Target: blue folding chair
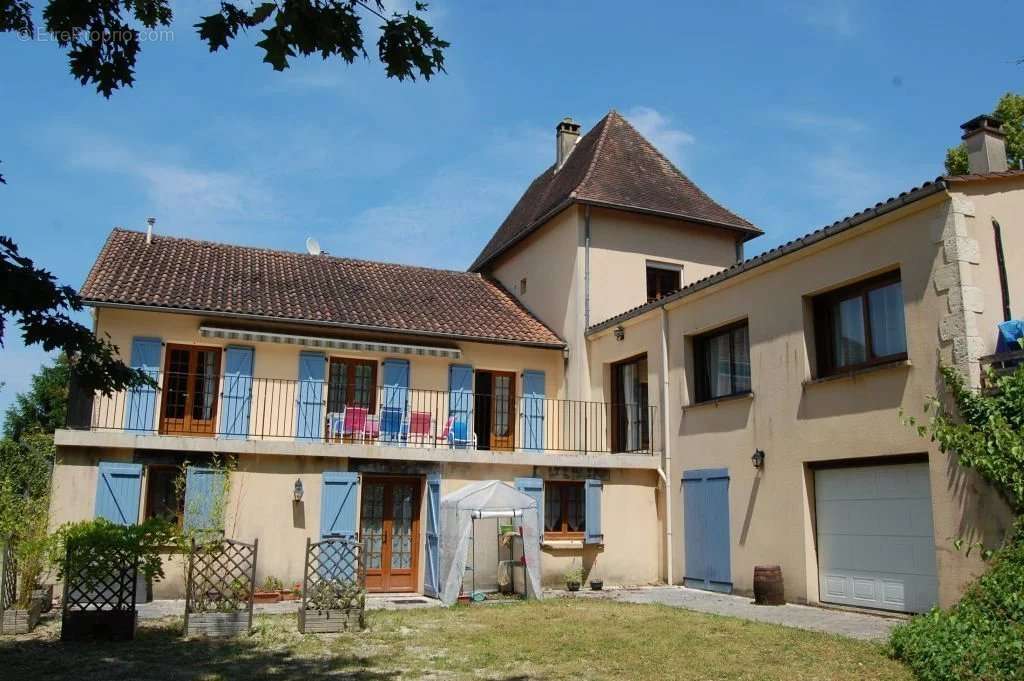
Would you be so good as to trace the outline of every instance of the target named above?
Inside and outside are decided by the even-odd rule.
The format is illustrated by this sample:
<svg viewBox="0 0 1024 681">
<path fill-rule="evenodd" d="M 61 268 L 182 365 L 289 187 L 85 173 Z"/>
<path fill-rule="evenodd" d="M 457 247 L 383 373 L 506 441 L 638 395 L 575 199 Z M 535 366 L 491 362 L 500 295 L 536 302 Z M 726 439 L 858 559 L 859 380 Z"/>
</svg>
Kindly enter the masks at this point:
<svg viewBox="0 0 1024 681">
<path fill-rule="evenodd" d="M 380 442 L 403 445 L 408 438 L 408 425 L 406 421 L 403 408 L 392 406 L 381 406 L 380 411 Z"/>
</svg>

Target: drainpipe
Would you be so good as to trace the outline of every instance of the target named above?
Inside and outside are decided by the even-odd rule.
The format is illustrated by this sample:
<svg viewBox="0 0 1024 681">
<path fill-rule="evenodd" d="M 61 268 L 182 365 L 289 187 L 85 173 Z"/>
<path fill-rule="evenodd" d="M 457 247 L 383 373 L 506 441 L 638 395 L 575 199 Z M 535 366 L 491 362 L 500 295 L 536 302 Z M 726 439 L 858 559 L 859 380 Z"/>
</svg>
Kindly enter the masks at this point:
<svg viewBox="0 0 1024 681">
<path fill-rule="evenodd" d="M 589 329 L 590 323 L 590 256 L 591 234 L 591 209 L 590 205 L 585 205 L 585 232 L 584 236 L 585 248 L 584 265 L 585 269 L 584 274 L 584 321 L 585 330 Z"/>
<path fill-rule="evenodd" d="M 668 314 L 664 305 L 660 307 L 661 313 L 661 394 L 663 463 L 659 473 L 665 486 L 665 500 L 666 510 L 665 521 L 666 543 L 666 580 L 669 585 L 673 584 L 673 541 L 672 522 L 674 507 L 672 502 L 671 465 L 671 456 L 669 410 L 669 400 L 670 386 L 669 382 L 668 337 Z"/>
</svg>

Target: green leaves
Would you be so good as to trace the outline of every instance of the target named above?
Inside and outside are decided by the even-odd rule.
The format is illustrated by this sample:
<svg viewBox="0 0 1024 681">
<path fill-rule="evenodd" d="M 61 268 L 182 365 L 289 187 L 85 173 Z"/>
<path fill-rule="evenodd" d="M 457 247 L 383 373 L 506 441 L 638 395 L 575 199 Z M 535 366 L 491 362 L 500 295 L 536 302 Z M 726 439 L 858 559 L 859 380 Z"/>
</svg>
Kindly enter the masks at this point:
<svg viewBox="0 0 1024 681">
<path fill-rule="evenodd" d="M 1000 98 L 992 114 L 1001 119 L 1004 123 L 1002 130 L 1006 137 L 1007 160 L 1010 168 L 1019 168 L 1024 160 L 1024 95 L 1008 92 Z M 953 175 L 969 173 L 966 146 L 962 144 L 947 149 L 945 164 L 947 174 Z"/>
</svg>

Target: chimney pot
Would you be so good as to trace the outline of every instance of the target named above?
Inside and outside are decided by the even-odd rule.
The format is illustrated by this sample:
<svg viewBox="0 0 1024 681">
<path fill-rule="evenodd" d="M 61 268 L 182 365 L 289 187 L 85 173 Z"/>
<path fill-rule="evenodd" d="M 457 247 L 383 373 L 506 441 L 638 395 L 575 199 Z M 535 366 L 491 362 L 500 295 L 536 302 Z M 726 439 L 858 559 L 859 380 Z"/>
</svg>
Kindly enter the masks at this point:
<svg viewBox="0 0 1024 681">
<path fill-rule="evenodd" d="M 1001 129 L 1003 121 L 993 115 L 983 114 L 968 121 L 960 126 L 964 131 L 962 138 L 967 147 L 969 172 L 975 174 L 981 174 L 1004 171 L 1008 169 L 1005 136 Z"/>
<path fill-rule="evenodd" d="M 156 217 L 150 217 L 146 219 L 147 226 L 146 241 L 148 245 L 152 240 L 154 227 L 156 222 Z"/>
<path fill-rule="evenodd" d="M 556 127 L 556 170 L 560 169 L 568 158 L 580 136 L 580 124 L 575 121 L 570 117 L 565 117 Z"/>
</svg>

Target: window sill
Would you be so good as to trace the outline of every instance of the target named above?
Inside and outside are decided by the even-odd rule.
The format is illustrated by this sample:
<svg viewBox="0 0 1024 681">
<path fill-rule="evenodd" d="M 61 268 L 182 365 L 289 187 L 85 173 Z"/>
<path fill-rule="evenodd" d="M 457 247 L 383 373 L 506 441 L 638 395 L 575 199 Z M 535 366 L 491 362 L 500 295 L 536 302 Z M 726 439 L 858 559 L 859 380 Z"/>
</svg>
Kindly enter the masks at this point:
<svg viewBox="0 0 1024 681">
<path fill-rule="evenodd" d="M 716 406 L 723 402 L 729 402 L 743 400 L 752 400 L 755 394 L 751 391 L 702 401 L 683 406 L 683 411 L 695 408 L 710 406 Z"/>
<path fill-rule="evenodd" d="M 901 368 L 909 368 L 913 366 L 909 359 L 901 359 L 852 370 L 819 378 L 804 381 L 802 385 L 805 387 L 837 381 L 850 380 L 854 380 L 858 377 L 867 374 Z"/>
<path fill-rule="evenodd" d="M 585 545 L 583 538 L 577 539 L 545 539 L 541 543 L 542 548 L 558 550 L 570 550 L 577 549 L 581 550 Z"/>
</svg>

